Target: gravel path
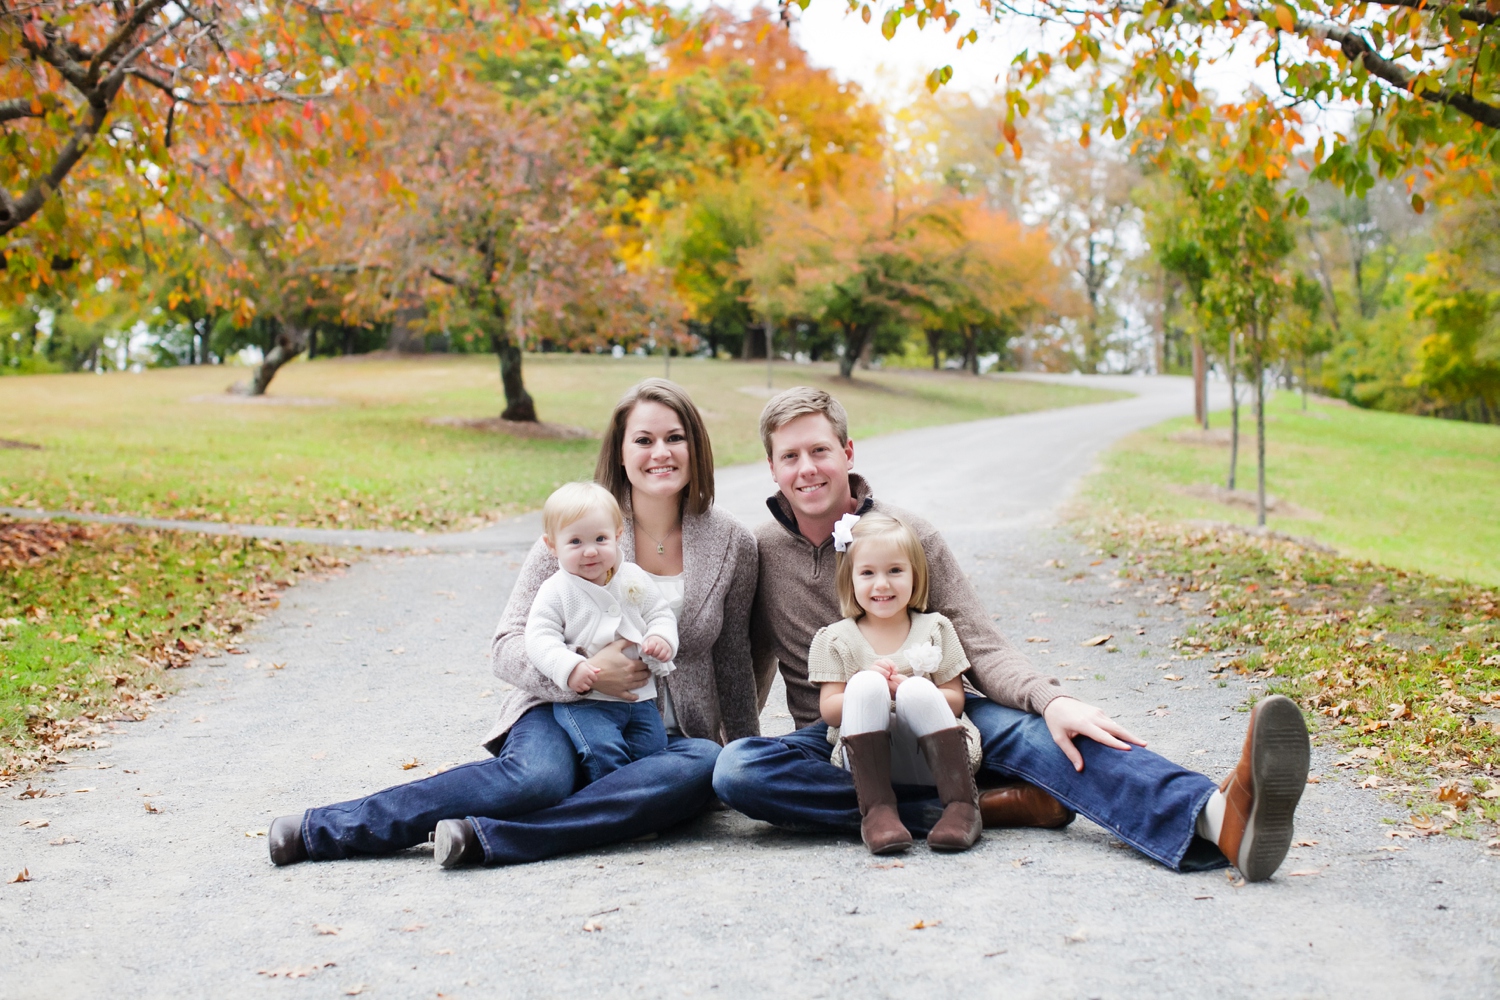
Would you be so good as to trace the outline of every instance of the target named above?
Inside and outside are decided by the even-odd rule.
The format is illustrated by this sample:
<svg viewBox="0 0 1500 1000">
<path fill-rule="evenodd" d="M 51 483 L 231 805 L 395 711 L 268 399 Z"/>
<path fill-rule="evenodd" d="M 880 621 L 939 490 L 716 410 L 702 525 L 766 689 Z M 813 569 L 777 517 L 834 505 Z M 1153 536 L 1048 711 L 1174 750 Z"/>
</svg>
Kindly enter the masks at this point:
<svg viewBox="0 0 1500 1000">
<path fill-rule="evenodd" d="M 936 995 L 1100 996 L 1493 996 L 1500 971 L 1500 864 L 1472 841 L 1388 839 L 1385 822 L 1401 813 L 1320 747 L 1299 819 L 1300 846 L 1272 882 L 1235 888 L 1221 872 L 1178 876 L 1136 855 L 1084 820 L 1061 832 L 990 831 L 976 850 L 950 858 L 915 849 L 899 868 L 879 865 L 851 838 L 789 835 L 720 811 L 656 840 L 514 868 L 441 872 L 422 848 L 388 859 L 272 868 L 260 832 L 274 815 L 383 787 L 477 755 L 499 686 L 485 670 L 485 644 L 525 551 L 525 536 L 486 551 L 375 555 L 336 575 L 287 591 L 279 612 L 246 636 L 247 654 L 199 663 L 177 675 L 184 690 L 140 723 L 114 725 L 107 745 L 36 781 L 45 798 L 0 797 L 0 876 L 29 868 L 31 882 L 0 885 L 0 997 L 334 996 L 415 997 L 915 996 Z M 1245 679 L 1211 680 L 1202 661 L 1176 665 L 1185 680 L 1169 683 L 1159 668 L 1185 614 L 1148 591 L 1117 588 L 1109 566 L 1047 518 L 1097 449 L 1123 432 L 1183 409 L 1183 386 L 1168 380 L 1129 380 L 1145 393 L 1134 400 L 908 433 L 857 445 L 858 466 L 887 497 L 934 514 L 1009 635 L 1049 637 L 1026 648 L 1165 753 L 1219 777 L 1234 763 L 1243 734 Z M 769 477 L 760 469 L 725 470 L 721 493 L 752 498 L 733 507 L 754 519 Z M 774 696 L 763 721 L 768 732 L 790 728 L 783 704 Z M 1078 644 L 1101 631 L 1117 635 L 1118 654 Z M 978 445 L 980 457 L 960 472 L 954 456 Z"/>
</svg>

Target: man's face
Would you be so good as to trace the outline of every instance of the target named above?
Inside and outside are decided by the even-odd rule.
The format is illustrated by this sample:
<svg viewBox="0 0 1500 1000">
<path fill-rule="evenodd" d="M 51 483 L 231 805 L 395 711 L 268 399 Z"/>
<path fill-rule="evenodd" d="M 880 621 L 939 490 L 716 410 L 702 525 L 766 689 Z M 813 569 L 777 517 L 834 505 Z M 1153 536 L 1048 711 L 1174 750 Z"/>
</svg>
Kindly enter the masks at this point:
<svg viewBox="0 0 1500 1000">
<path fill-rule="evenodd" d="M 789 421 L 771 434 L 770 467 L 776 484 L 800 518 L 818 520 L 847 513 L 850 499 L 848 476 L 853 460 L 853 441 L 841 445 L 831 423 L 823 414 L 807 414 Z"/>
</svg>

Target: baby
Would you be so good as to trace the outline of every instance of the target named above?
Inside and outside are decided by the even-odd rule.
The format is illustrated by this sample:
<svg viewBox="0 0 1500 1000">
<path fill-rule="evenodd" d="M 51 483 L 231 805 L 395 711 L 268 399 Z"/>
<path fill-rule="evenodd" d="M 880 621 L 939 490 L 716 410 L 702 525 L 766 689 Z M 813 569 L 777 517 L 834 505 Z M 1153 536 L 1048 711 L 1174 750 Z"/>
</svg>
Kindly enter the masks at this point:
<svg viewBox="0 0 1500 1000">
<path fill-rule="evenodd" d="M 590 783 L 631 762 L 665 749 L 667 739 L 662 719 L 655 705 L 655 678 L 671 674 L 678 641 L 676 622 L 667 599 L 641 567 L 621 559 L 620 543 L 624 525 L 620 508 L 611 493 L 593 482 L 565 483 L 547 499 L 543 512 L 546 545 L 555 553 L 561 568 L 538 589 L 527 622 L 524 645 L 531 664 L 557 684 L 584 696 L 582 701 L 553 704 L 554 716 L 572 740 Z M 599 671 L 586 660 L 619 638 L 627 640 L 626 656 L 640 655 L 654 675 L 632 693 L 638 700 L 630 702 L 592 690 Z"/>
</svg>

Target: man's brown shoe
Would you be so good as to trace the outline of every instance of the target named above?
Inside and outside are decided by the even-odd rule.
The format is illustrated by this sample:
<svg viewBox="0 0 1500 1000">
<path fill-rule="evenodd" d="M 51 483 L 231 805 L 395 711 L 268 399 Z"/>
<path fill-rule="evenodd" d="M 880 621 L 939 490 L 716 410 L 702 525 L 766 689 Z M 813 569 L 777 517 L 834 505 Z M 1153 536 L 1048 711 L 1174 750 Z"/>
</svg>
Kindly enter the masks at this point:
<svg viewBox="0 0 1500 1000">
<path fill-rule="evenodd" d="M 1218 846 L 1249 883 L 1267 880 L 1282 863 L 1292 841 L 1294 811 L 1306 786 L 1310 755 L 1309 739 L 1302 713 L 1290 699 L 1276 694 L 1259 701 L 1252 711 L 1241 760 L 1221 786 L 1226 805 Z"/>
<path fill-rule="evenodd" d="M 276 866 L 284 866 L 307 860 L 309 856 L 306 849 L 301 830 L 303 814 L 277 817 L 270 826 L 267 837 L 270 859 Z"/>
<path fill-rule="evenodd" d="M 1018 782 L 1004 786 L 980 791 L 979 806 L 985 828 L 1034 828 L 1055 829 L 1066 827 L 1076 818 L 1076 814 L 1043 789 L 1025 782 Z"/>
<path fill-rule="evenodd" d="M 862 839 L 871 853 L 879 855 L 904 852 L 914 844 L 911 835 L 899 817 L 896 798 L 891 782 L 891 747 L 889 734 L 883 731 L 844 736 L 842 743 L 854 782 L 862 820 L 861 827 Z"/>
</svg>

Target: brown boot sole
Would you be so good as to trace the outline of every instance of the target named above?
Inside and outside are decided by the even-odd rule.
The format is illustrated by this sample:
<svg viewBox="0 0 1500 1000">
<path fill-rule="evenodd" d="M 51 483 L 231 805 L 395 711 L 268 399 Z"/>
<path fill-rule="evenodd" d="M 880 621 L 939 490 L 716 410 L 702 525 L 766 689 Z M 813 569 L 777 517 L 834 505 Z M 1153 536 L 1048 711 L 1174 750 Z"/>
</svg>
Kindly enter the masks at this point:
<svg viewBox="0 0 1500 1000">
<path fill-rule="evenodd" d="M 1269 879 L 1285 858 L 1292 841 L 1295 809 L 1305 789 L 1310 757 L 1309 739 L 1302 713 L 1290 699 L 1275 694 L 1256 706 L 1251 750 L 1252 805 L 1235 863 L 1248 883 Z"/>
</svg>

